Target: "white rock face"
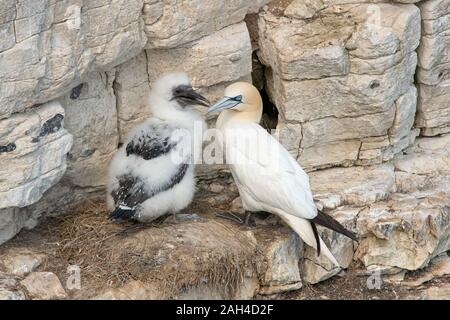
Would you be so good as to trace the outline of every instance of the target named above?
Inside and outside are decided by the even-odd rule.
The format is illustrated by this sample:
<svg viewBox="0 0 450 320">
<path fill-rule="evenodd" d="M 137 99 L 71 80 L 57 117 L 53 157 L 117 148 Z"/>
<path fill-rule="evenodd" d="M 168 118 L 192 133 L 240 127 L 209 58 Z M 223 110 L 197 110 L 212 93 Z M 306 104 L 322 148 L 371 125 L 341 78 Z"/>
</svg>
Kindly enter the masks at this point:
<svg viewBox="0 0 450 320">
<path fill-rule="evenodd" d="M 429 288 L 424 291 L 422 295 L 422 299 L 425 300 L 450 300 L 450 284 L 447 283 L 440 286 L 437 286 Z"/>
<path fill-rule="evenodd" d="M 37 201 L 42 197 L 43 193 L 60 180 L 66 169 L 66 156 L 72 145 L 72 137 L 63 126 L 65 113 L 60 104 L 56 102 L 52 102 L 31 109 L 27 112 L 0 121 L 0 143 L 2 152 L 0 154 L 2 165 L 0 169 L 0 175 L 2 179 L 0 186 L 0 208 L 17 207 L 24 207 Z"/>
<path fill-rule="evenodd" d="M 27 220 L 29 216 L 25 209 L 16 207 L 9 207 L 11 208 L 0 209 L 0 244 L 1 244 L 12 238 L 27 224 Z"/>
<path fill-rule="evenodd" d="M 323 1 L 296 1 L 285 10 L 293 19 L 277 16 L 269 11 L 259 15 L 259 38 L 260 58 L 270 69 L 266 72 L 267 86 L 271 97 L 280 111 L 279 127 L 297 126 L 301 132 L 301 140 L 296 153 L 294 142 L 290 150 L 308 170 L 338 165 L 371 164 L 388 160 L 411 143 L 417 133 L 411 130 L 414 119 L 417 92 L 412 83 L 417 61 L 415 50 L 419 44 L 420 34 L 420 12 L 415 5 L 394 6 L 389 4 L 338 5 L 328 4 Z M 320 19 L 315 17 L 320 11 Z"/>
<path fill-rule="evenodd" d="M 420 127 L 423 135 L 432 136 L 448 132 L 450 132 L 450 20 L 450 5 L 447 0 L 431 0 L 429 1 L 424 1 L 418 4 L 423 18 L 422 25 L 422 37 L 418 52 L 418 62 L 417 79 L 419 91 L 418 110 L 416 122 L 416 126 Z"/>
<path fill-rule="evenodd" d="M 360 212 L 357 223 L 360 234 L 364 237 L 361 241 L 357 251 L 357 257 L 367 266 L 374 265 L 393 266 L 409 270 L 416 270 L 427 265 L 430 259 L 450 249 L 450 207 L 448 207 L 449 199 L 448 195 L 436 194 L 430 195 L 425 199 L 418 199 L 413 196 L 403 195 L 395 195 L 392 202 L 374 204 Z"/>
<path fill-rule="evenodd" d="M 60 281 L 57 276 L 53 273 L 49 272 L 33 272 L 20 282 L 27 291 L 32 299 L 41 300 L 49 300 L 62 299 L 66 297 L 67 295 Z"/>
<path fill-rule="evenodd" d="M 72 93 L 64 98 L 62 102 L 66 113 L 66 129 L 73 134 L 74 140 L 73 146 L 68 156 L 68 166 L 66 177 L 73 185 L 81 187 L 105 187 L 108 165 L 117 147 L 119 140 L 117 124 L 117 119 L 116 98 L 113 91 L 114 72 L 94 72 L 88 76 L 86 80 L 82 85 L 77 98 Z"/>
<path fill-rule="evenodd" d="M 7 0 L 2 2 L 2 9 L 0 13 L 0 35 L 6 34 L 6 41 L 1 40 L 0 51 L 0 118 L 4 118 L 16 112 L 21 112 L 35 104 L 51 100 L 79 84 L 88 72 L 117 65 L 137 55 L 145 45 L 146 41 L 141 13 L 143 6 L 143 0 L 114 0 L 107 2 L 99 0 L 92 1 L 72 0 L 57 2 L 46 0 L 34 1 L 30 0 L 24 1 Z"/>
<path fill-rule="evenodd" d="M 412 147 L 407 150 L 405 155 L 395 160 L 396 189 L 404 194 L 392 196 L 390 201 L 373 205 L 361 212 L 358 221 L 362 233 L 369 232 L 369 236 L 363 241 L 358 249 L 358 255 L 366 265 L 375 264 L 395 266 L 410 270 L 414 270 L 425 266 L 433 257 L 450 249 L 450 201 L 450 136 L 448 134 L 440 137 L 430 138 L 420 138 Z"/>
<path fill-rule="evenodd" d="M 156 288 L 153 288 L 151 284 L 145 283 L 139 281 L 131 280 L 121 287 L 114 289 L 110 289 L 94 297 L 93 300 L 154 300 L 162 298 Z"/>
<path fill-rule="evenodd" d="M 421 138 L 409 149 L 403 157 L 399 157 L 395 162 L 396 174 L 396 183 L 398 191 L 405 193 L 415 193 L 419 194 L 431 189 L 446 193 L 450 191 L 450 134 L 439 137 L 427 138 Z"/>
<path fill-rule="evenodd" d="M 136 57 L 124 63 L 116 68 L 116 75 L 113 86 L 116 99 L 117 106 L 118 128 L 121 142 L 125 141 L 126 137 L 130 130 L 150 116 L 150 113 L 148 101 L 150 90 L 147 68 L 147 60 L 146 53 L 143 52 Z"/>
<path fill-rule="evenodd" d="M 145 0 L 144 12 L 145 30 L 149 40 L 147 46 L 148 49 L 161 48 L 172 48 L 182 46 L 188 43 L 199 39 L 233 24 L 243 21 L 246 14 L 256 12 L 269 0 L 256 0 L 252 1 L 242 0 L 234 0 L 225 2 L 220 0 L 205 1 L 197 0 L 188 1 L 160 0 Z"/>
<path fill-rule="evenodd" d="M 0 119 L 0 151 L 1 163 L 7 163 L 0 168 L 0 243 L 10 238 L 24 226 L 32 227 L 36 222 L 26 223 L 30 213 L 37 216 L 42 212 L 54 210 L 46 204 L 44 210 L 28 212 L 25 207 L 36 203 L 48 189 L 57 183 L 66 171 L 66 155 L 72 146 L 72 137 L 62 126 L 64 119 L 76 137 L 74 155 L 76 164 L 70 163 L 68 172 L 76 186 L 102 186 L 102 167 L 109 161 L 107 157 L 113 150 L 105 151 L 105 146 L 114 146 L 117 139 L 117 128 L 115 98 L 112 92 L 113 76 L 109 85 L 109 101 L 98 89 L 90 88 L 91 94 L 100 94 L 99 101 L 93 96 L 81 103 L 82 107 L 67 107 L 68 117 L 58 103 L 39 104 L 62 96 L 72 89 L 71 95 L 79 95 L 79 83 L 92 81 L 92 72 L 99 69 L 106 69 L 124 62 L 141 52 L 147 40 L 142 16 L 143 0 L 127 1 L 123 0 L 101 1 L 70 0 L 56 3 L 48 0 L 30 1 L 6 0 L 0 6 Z M 114 119 L 113 129 L 106 125 L 102 130 L 95 126 L 105 125 L 101 118 Z M 70 195 L 62 193 L 51 200 L 72 199 L 73 189 Z M 82 134 L 85 139 L 83 147 L 79 147 Z M 100 169 L 93 168 L 100 159 Z M 96 109 L 98 101 L 102 107 Z M 42 137 L 38 137 L 42 128 Z M 102 146 L 97 142 L 101 139 Z M 25 208 L 20 210 L 15 207 Z"/>
<path fill-rule="evenodd" d="M 265 240 L 261 245 L 264 253 L 265 265 L 265 271 L 261 277 L 261 287 L 258 293 L 265 295 L 270 295 L 288 291 L 300 289 L 302 286 L 299 269 L 299 265 L 298 261 L 300 260 L 303 247 L 301 241 L 297 235 L 290 230 L 279 230 L 282 232 L 274 232 L 273 227 L 265 232 L 271 232 L 270 241 Z"/>
<path fill-rule="evenodd" d="M 419 199 L 417 195 L 410 195 L 395 193 L 391 195 L 388 201 L 377 202 L 367 206 L 348 206 L 340 207 L 328 213 L 334 217 L 349 229 L 354 231 L 358 234 L 360 241 L 358 245 L 347 238 L 326 229 L 320 229 L 321 235 L 343 268 L 348 267 L 352 260 L 360 260 L 368 270 L 394 270 L 399 273 L 402 269 L 415 270 L 425 267 L 432 258 L 450 249 L 450 218 L 449 195 L 441 192 L 428 192 L 426 198 Z M 302 263 L 303 280 L 309 283 L 317 283 L 327 279 L 338 273 L 339 269 L 333 267 L 327 259 L 318 257 L 313 249 L 306 247 Z"/>
<path fill-rule="evenodd" d="M 183 47 L 166 50 L 147 50 L 148 66 L 148 73 L 151 84 L 163 73 L 180 70 L 187 72 L 190 76 L 192 80 L 193 86 L 203 89 L 203 91 L 218 85 L 237 80 L 245 76 L 250 76 L 252 65 L 251 57 L 252 51 L 249 34 L 246 26 L 243 22 L 224 28 L 217 32 L 207 36 L 192 44 L 192 47 Z M 219 95 L 223 95 L 224 85 L 220 85 L 220 91 Z"/>
<path fill-rule="evenodd" d="M 415 270 L 425 267 L 432 258 L 450 249 L 450 134 L 439 137 L 419 138 L 412 146 L 405 150 L 405 155 L 397 156 L 394 163 L 367 167 L 333 168 L 310 173 L 310 180 L 313 193 L 318 205 L 348 228 L 358 234 L 360 241 L 358 246 L 347 238 L 326 229 L 320 229 L 323 238 L 330 246 L 331 250 L 342 267 L 346 268 L 353 259 L 361 261 L 368 270 L 387 272 L 406 270 Z M 339 272 L 324 258 L 319 260 L 312 249 L 307 246 L 302 266 L 303 278 L 306 282 L 315 283 L 325 280 Z"/>
<path fill-rule="evenodd" d="M 450 258 L 446 252 L 442 254 L 431 260 L 429 266 L 424 269 L 424 271 L 420 272 L 420 275 L 407 280 L 405 281 L 401 281 L 401 285 L 406 286 L 410 288 L 418 287 L 425 283 L 426 283 L 436 278 L 447 277 L 450 273 Z"/>
<path fill-rule="evenodd" d="M 395 183 L 394 166 L 388 164 L 384 165 L 367 167 L 333 168 L 309 173 L 311 188 L 315 198 L 321 205 L 321 207 L 328 209 L 334 209 L 340 206 L 347 205 L 363 205 L 386 199 L 391 192 L 395 191 Z"/>
<path fill-rule="evenodd" d="M 0 278 L 0 300 L 25 300 L 26 298 L 24 292 L 18 289 L 17 288 L 17 282 L 13 277 L 1 275 Z"/>
<path fill-rule="evenodd" d="M 405 4 L 408 3 L 416 3 L 422 0 L 294 0 L 285 8 L 284 14 L 288 17 L 302 19 L 308 19 L 316 17 L 323 10 L 333 5 L 349 4 L 372 3 L 384 2 L 401 3 Z"/>
<path fill-rule="evenodd" d="M 23 276 L 28 274 L 36 269 L 42 262 L 45 257 L 45 255 L 33 252 L 29 250 L 23 249 L 18 251 L 9 251 L 2 254 L 2 260 L 0 263 L 0 268 L 5 270 L 1 270 L 11 275 L 19 276 Z"/>
<path fill-rule="evenodd" d="M 131 280 L 121 287 L 107 290 L 92 298 L 94 300 L 150 300 L 167 299 L 163 292 L 150 283 L 144 283 L 140 281 Z M 191 288 L 175 298 L 178 300 L 220 300 L 226 298 L 218 287 L 210 287 L 207 285 L 199 285 L 201 286 Z M 242 281 L 238 290 L 239 294 L 232 299 L 250 299 L 254 296 L 258 286 L 258 280 L 255 278 L 245 278 Z"/>
</svg>

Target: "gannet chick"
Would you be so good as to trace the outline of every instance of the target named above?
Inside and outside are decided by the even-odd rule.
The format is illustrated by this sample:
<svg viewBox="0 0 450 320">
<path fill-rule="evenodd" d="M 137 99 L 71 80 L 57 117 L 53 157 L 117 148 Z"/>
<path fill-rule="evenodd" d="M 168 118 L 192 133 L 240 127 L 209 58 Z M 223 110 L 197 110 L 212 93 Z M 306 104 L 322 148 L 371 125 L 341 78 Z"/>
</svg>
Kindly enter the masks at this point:
<svg viewBox="0 0 450 320">
<path fill-rule="evenodd" d="M 189 205 L 193 198 L 195 189 L 194 165 L 201 152 L 201 144 L 195 144 L 195 139 L 201 139 L 206 126 L 200 115 L 191 108 L 196 105 L 208 106 L 210 102 L 206 98 L 194 91 L 186 74 L 182 73 L 174 73 L 163 76 L 155 82 L 149 97 L 149 101 L 152 117 L 132 130 L 123 146 L 117 152 L 110 163 L 107 197 L 107 204 L 111 213 L 110 217 L 115 220 L 128 219 L 149 222 L 167 213 L 175 214 Z"/>
<path fill-rule="evenodd" d="M 216 123 L 216 127 L 221 133 L 219 140 L 224 150 L 226 161 L 230 168 L 241 197 L 244 209 L 249 212 L 265 211 L 278 215 L 310 246 L 316 249 L 319 255 L 322 253 L 337 266 L 339 265 L 335 258 L 318 234 L 316 227 L 316 223 L 336 231 L 356 240 L 356 236 L 331 217 L 321 212 L 316 208 L 310 188 L 308 176 L 297 162 L 280 143 L 258 124 L 262 115 L 262 100 L 258 91 L 253 85 L 243 82 L 237 82 L 227 87 L 225 91 L 225 97 L 210 108 L 207 113 L 221 112 Z"/>
</svg>

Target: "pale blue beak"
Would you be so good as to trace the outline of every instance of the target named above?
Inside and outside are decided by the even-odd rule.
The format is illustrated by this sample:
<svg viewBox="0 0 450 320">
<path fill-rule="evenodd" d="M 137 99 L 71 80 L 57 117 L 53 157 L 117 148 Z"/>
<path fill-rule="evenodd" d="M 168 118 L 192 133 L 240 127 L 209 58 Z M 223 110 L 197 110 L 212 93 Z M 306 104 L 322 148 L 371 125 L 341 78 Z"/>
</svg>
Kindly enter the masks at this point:
<svg viewBox="0 0 450 320">
<path fill-rule="evenodd" d="M 230 109 L 236 106 L 241 103 L 242 103 L 242 100 L 235 98 L 231 97 L 225 97 L 209 108 L 207 112 L 208 113 L 220 112 L 227 109 Z"/>
</svg>

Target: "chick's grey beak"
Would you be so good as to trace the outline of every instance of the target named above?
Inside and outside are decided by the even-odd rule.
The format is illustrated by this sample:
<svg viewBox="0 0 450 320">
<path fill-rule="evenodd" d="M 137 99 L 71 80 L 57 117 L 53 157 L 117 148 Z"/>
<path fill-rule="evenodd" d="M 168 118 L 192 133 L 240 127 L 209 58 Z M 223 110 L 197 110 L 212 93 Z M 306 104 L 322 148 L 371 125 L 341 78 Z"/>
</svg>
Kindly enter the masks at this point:
<svg viewBox="0 0 450 320">
<path fill-rule="evenodd" d="M 175 90 L 174 95 L 174 99 L 190 102 L 191 104 L 195 104 L 202 105 L 208 107 L 209 107 L 210 104 L 208 99 L 196 92 L 192 87 L 188 86 L 180 86 Z"/>
<path fill-rule="evenodd" d="M 227 109 L 230 109 L 241 103 L 241 102 L 228 97 L 225 97 L 209 108 L 207 112 L 208 113 L 220 112 Z"/>
</svg>

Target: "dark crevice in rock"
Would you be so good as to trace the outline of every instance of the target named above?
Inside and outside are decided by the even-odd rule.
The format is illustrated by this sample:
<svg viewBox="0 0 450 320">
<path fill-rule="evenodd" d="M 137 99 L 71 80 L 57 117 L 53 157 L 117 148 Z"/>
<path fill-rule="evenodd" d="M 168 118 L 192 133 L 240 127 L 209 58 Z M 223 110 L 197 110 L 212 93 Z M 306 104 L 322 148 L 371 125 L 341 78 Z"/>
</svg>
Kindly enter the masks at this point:
<svg viewBox="0 0 450 320">
<path fill-rule="evenodd" d="M 304 260 L 308 260 L 309 261 L 318 267 L 326 271 L 326 272 L 330 272 L 338 268 L 335 267 L 331 269 L 328 269 L 324 266 L 320 264 L 320 263 L 306 257 L 303 257 Z"/>
<path fill-rule="evenodd" d="M 84 85 L 83 83 L 77 86 L 72 89 L 70 95 L 70 99 L 74 100 L 79 98 L 80 94 L 81 96 L 82 89 Z"/>
<path fill-rule="evenodd" d="M 379 81 L 377 80 L 372 80 L 369 86 L 370 86 L 371 89 L 375 89 L 379 87 L 380 85 Z"/>
<path fill-rule="evenodd" d="M 259 90 L 263 101 L 263 113 L 262 117 L 261 124 L 264 128 L 268 130 L 272 130 L 276 129 L 278 122 L 278 115 L 279 113 L 277 108 L 275 104 L 272 103 L 264 87 L 263 89 Z"/>
<path fill-rule="evenodd" d="M 266 80 L 265 75 L 266 69 L 260 62 L 259 64 L 262 71 L 256 71 L 254 66 L 252 73 L 253 82 L 258 89 L 260 93 L 262 99 L 263 105 L 263 111 L 262 118 L 260 123 L 265 129 L 269 131 L 277 129 L 279 112 L 277 106 L 272 102 L 266 89 Z M 258 80 L 254 78 L 259 78 Z M 258 87 L 258 82 L 260 84 Z"/>
<path fill-rule="evenodd" d="M 6 145 L 0 145 L 0 154 L 3 153 L 11 152 L 15 150 L 16 149 L 16 145 L 13 141 L 12 143 L 10 143 Z"/>
<path fill-rule="evenodd" d="M 266 90 L 266 78 L 265 76 L 266 68 L 260 61 L 257 53 L 258 49 L 257 44 L 257 39 L 255 39 L 258 33 L 249 31 L 250 33 L 252 44 L 254 51 L 252 55 L 252 81 L 254 85 L 259 91 L 261 95 L 263 102 L 263 113 L 262 118 L 260 124 L 268 131 L 276 129 L 278 122 L 278 116 L 279 112 L 276 106 L 270 99 L 268 94 Z M 251 24 L 250 22 L 246 20 L 247 25 L 250 29 Z M 247 19 L 252 15 L 248 15 L 246 19 Z"/>
<path fill-rule="evenodd" d="M 117 80 L 118 74 L 118 67 L 115 71 L 115 75 L 114 79 L 112 83 L 113 94 L 115 99 L 115 105 L 117 117 L 117 123 L 116 121 L 117 131 L 119 136 L 119 140 L 117 148 L 119 149 L 122 145 L 123 143 L 121 142 L 122 138 L 123 132 L 121 132 L 120 118 L 119 114 L 120 114 L 119 110 L 118 97 L 119 93 L 122 89 L 120 84 Z"/>
<path fill-rule="evenodd" d="M 41 128 L 38 136 L 32 139 L 32 142 L 35 143 L 39 142 L 41 138 L 51 134 L 55 133 L 60 130 L 62 126 L 62 122 L 64 118 L 64 116 L 63 115 L 58 113 L 54 116 L 45 122 Z"/>
</svg>

